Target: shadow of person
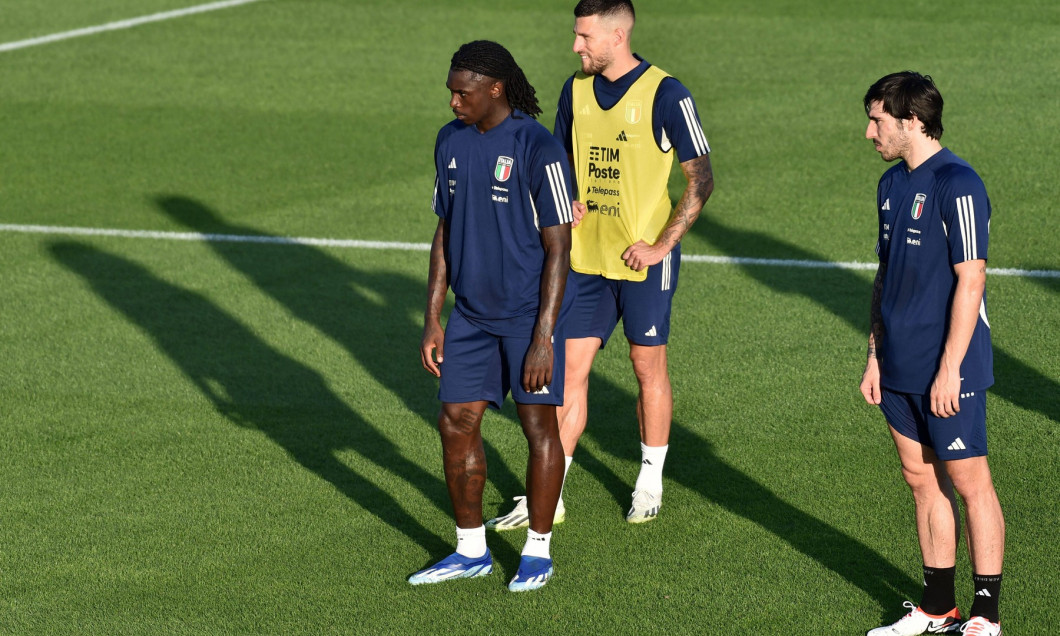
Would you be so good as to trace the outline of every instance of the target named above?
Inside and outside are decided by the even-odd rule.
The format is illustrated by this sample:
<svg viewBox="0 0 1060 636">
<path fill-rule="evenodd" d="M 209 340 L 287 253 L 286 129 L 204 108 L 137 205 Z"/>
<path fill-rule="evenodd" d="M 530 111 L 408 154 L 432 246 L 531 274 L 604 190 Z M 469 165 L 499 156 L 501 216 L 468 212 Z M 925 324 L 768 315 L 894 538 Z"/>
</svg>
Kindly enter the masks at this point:
<svg viewBox="0 0 1060 636">
<path fill-rule="evenodd" d="M 732 513 L 752 522 L 857 587 L 876 601 L 881 609 L 881 620 L 893 618 L 893 611 L 906 599 L 915 598 L 920 591 L 920 584 L 868 546 L 823 521 L 783 500 L 765 486 L 720 458 L 709 441 L 697 432 L 679 422 L 673 421 L 669 443 L 671 448 L 666 477 Z M 635 407 L 635 397 L 609 379 L 593 372 L 590 383 L 589 398 L 589 416 L 596 421 L 619 421 L 629 418 Z M 616 457 L 636 462 L 640 457 L 630 439 L 631 431 L 620 427 L 594 426 L 590 423 L 585 432 L 600 450 Z M 628 501 L 631 486 L 583 447 L 579 447 L 576 462 L 603 485 L 617 501 Z"/>
<path fill-rule="evenodd" d="M 437 410 L 435 381 L 427 372 L 415 374 L 409 372 L 420 368 L 418 349 L 423 326 L 412 318 L 422 315 L 426 300 L 426 263 L 422 279 L 374 268 L 360 268 L 330 255 L 326 250 L 306 244 L 261 245 L 231 240 L 214 240 L 206 243 L 216 254 L 300 320 L 311 325 L 347 351 L 382 385 L 433 427 Z M 171 220 L 195 232 L 230 236 L 275 238 L 253 227 L 228 222 L 214 209 L 187 196 L 161 195 L 154 198 L 156 205 Z M 363 395 L 351 399 L 375 400 L 376 396 Z"/>
<path fill-rule="evenodd" d="M 851 270 L 806 268 L 792 269 L 744 264 L 743 269 L 751 277 L 780 293 L 799 295 L 809 299 L 844 321 L 867 337 L 869 305 L 871 298 L 871 280 Z M 994 344 L 995 383 L 990 392 L 1021 408 L 1037 412 L 1054 421 L 1060 422 L 1060 382 L 1043 374 Z M 726 227 L 703 215 L 693 227 L 693 232 L 730 256 L 744 256 L 755 253 L 796 260 L 825 261 L 821 255 L 767 235 Z M 851 380 L 851 390 L 856 392 L 862 366 Z M 1042 280 L 1034 279 L 1048 288 L 1051 283 Z"/>
<path fill-rule="evenodd" d="M 356 266 L 314 246 L 295 243 L 274 246 L 219 240 L 207 244 L 217 255 L 299 319 L 311 325 L 349 353 L 365 371 L 435 430 L 439 405 L 437 401 L 437 380 L 421 369 L 418 352 L 422 331 L 422 317 L 426 301 L 426 258 L 422 277 L 416 278 L 400 273 Z M 216 210 L 192 198 L 178 195 L 157 195 L 153 201 L 168 218 L 190 230 L 204 234 L 269 237 L 256 228 L 228 222 Z M 436 496 L 428 494 L 436 480 L 420 468 L 383 455 L 377 459 L 391 465 L 389 469 L 410 482 L 447 513 L 452 510 L 447 494 Z M 484 440 L 490 479 L 501 484 L 521 481 L 488 440 Z M 353 400 L 377 400 L 377 395 L 352 396 Z"/>
<path fill-rule="evenodd" d="M 1055 294 L 1060 294 L 1060 277 L 1056 276 L 1039 276 L 1031 279 L 1034 283 Z"/>
<path fill-rule="evenodd" d="M 200 391 L 212 401 L 218 411 L 238 425 L 260 431 L 287 452 L 299 464 L 320 477 L 372 515 L 433 554 L 447 554 L 451 543 L 425 527 L 385 490 L 336 456 L 340 452 L 353 451 L 363 460 L 408 479 L 432 501 L 448 501 L 444 482 L 403 457 L 398 449 L 336 395 L 317 372 L 270 347 L 243 324 L 199 294 L 165 282 L 140 265 L 79 242 L 55 242 L 48 248 L 57 262 L 86 281 L 99 297 L 144 331 Z"/>
</svg>

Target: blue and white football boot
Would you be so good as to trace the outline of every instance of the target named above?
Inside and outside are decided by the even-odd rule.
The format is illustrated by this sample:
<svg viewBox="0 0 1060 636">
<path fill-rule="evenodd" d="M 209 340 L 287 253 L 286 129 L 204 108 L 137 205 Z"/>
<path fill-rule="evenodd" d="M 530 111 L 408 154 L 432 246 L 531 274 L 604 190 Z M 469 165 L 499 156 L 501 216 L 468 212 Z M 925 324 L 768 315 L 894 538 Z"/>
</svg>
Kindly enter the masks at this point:
<svg viewBox="0 0 1060 636">
<path fill-rule="evenodd" d="M 466 557 L 455 552 L 432 566 L 413 574 L 408 580 L 410 584 L 415 585 L 437 583 L 460 578 L 471 578 L 488 575 L 492 572 L 493 561 L 488 548 L 482 557 Z"/>
<path fill-rule="evenodd" d="M 553 574 L 553 561 L 549 558 L 536 557 L 523 555 L 517 572 L 508 585 L 509 590 L 515 592 L 534 590 L 543 587 Z"/>
</svg>

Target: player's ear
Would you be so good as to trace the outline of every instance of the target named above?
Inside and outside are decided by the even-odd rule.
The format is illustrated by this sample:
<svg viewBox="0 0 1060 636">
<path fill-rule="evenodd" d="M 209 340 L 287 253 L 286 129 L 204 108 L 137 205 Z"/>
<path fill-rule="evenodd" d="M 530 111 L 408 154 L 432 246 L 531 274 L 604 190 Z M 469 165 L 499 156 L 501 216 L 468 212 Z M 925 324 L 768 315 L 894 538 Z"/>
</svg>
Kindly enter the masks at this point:
<svg viewBox="0 0 1060 636">
<path fill-rule="evenodd" d="M 491 98 L 495 99 L 499 99 L 503 94 L 503 82 L 498 80 L 492 83 L 490 87 L 490 94 Z"/>
</svg>

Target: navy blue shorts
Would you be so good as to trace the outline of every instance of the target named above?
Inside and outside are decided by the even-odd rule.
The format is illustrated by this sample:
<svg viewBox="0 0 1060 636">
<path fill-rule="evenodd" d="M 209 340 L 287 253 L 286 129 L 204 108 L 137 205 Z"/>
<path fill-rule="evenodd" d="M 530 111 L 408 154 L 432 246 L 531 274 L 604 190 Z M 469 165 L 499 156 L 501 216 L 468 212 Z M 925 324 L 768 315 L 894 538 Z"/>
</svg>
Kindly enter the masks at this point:
<svg viewBox="0 0 1060 636">
<path fill-rule="evenodd" d="M 565 334 L 568 339 L 596 337 L 601 339 L 601 347 L 605 346 L 619 319 L 623 320 L 625 337 L 632 343 L 645 346 L 665 345 L 668 341 L 672 301 L 677 286 L 680 263 L 680 243 L 661 262 L 648 268 L 646 281 L 611 280 L 599 275 L 590 275 L 572 272 L 577 290 L 570 316 L 566 321 Z"/>
<path fill-rule="evenodd" d="M 529 333 L 524 337 L 499 336 L 488 333 L 472 323 L 458 311 L 453 310 L 446 325 L 444 341 L 444 362 L 440 364 L 441 376 L 438 398 L 444 403 L 462 403 L 486 400 L 492 408 L 499 409 L 509 391 L 517 404 L 543 404 L 559 406 L 563 404 L 565 353 L 565 341 L 559 328 L 554 335 L 552 381 L 538 392 L 528 393 L 522 388 L 523 362 L 532 340 Z"/>
<path fill-rule="evenodd" d="M 889 425 L 902 435 L 932 449 L 940 459 L 947 461 L 987 455 L 986 414 L 986 391 L 982 390 L 961 394 L 959 401 L 960 411 L 953 416 L 946 418 L 935 417 L 930 411 L 930 395 L 898 393 L 883 389 L 880 407 Z"/>
</svg>

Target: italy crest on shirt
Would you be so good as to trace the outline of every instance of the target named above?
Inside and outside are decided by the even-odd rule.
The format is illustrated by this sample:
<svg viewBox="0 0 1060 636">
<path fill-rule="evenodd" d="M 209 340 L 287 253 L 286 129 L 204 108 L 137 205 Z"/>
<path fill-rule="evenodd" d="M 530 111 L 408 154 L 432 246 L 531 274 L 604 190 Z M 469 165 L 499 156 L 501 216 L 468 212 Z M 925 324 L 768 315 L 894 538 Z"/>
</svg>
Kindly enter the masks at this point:
<svg viewBox="0 0 1060 636">
<path fill-rule="evenodd" d="M 513 158 L 502 156 L 498 156 L 494 175 L 497 181 L 504 182 L 508 180 L 510 176 L 514 162 Z"/>
<path fill-rule="evenodd" d="M 921 217 L 926 199 L 926 194 L 921 193 L 917 193 L 911 210 L 911 215 L 914 220 L 917 220 Z"/>
<path fill-rule="evenodd" d="M 642 102 L 638 100 L 630 100 L 626 105 L 626 121 L 632 124 L 639 123 L 642 117 L 643 111 Z"/>
</svg>

